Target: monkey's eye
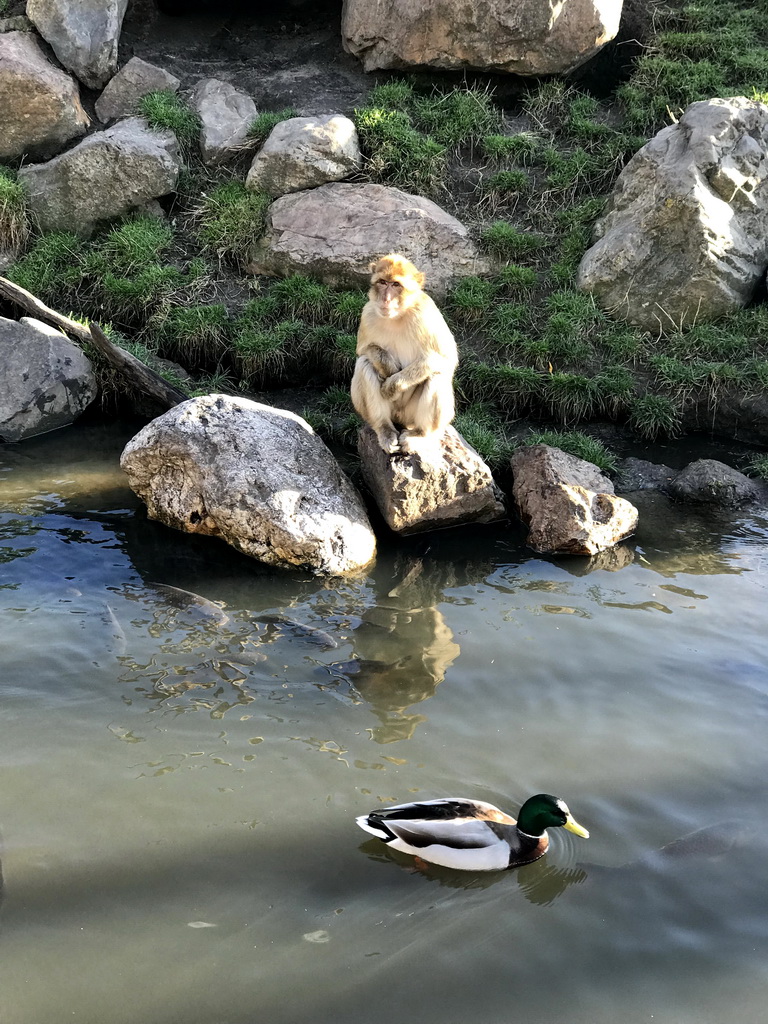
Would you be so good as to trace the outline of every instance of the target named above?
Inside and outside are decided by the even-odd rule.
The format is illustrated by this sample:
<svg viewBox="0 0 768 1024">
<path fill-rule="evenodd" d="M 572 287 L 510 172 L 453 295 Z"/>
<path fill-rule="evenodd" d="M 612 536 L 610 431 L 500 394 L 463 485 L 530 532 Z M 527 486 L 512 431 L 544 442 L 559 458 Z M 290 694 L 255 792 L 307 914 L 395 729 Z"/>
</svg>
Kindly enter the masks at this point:
<svg viewBox="0 0 768 1024">
<path fill-rule="evenodd" d="M 392 287 L 396 288 L 397 289 L 401 289 L 403 286 L 401 282 L 395 280 L 391 282 Z"/>
</svg>

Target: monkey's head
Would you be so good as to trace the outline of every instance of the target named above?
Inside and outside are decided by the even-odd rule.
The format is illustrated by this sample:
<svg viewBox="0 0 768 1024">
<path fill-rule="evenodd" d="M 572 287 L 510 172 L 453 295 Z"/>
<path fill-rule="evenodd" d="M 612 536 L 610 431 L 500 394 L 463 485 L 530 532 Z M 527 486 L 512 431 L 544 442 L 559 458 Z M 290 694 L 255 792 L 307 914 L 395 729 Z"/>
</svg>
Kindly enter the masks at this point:
<svg viewBox="0 0 768 1024">
<path fill-rule="evenodd" d="M 403 314 L 418 298 L 421 293 L 425 277 L 412 263 L 400 254 L 391 253 L 370 264 L 369 268 L 372 272 L 369 298 L 374 303 L 377 313 L 384 318 L 395 318 Z"/>
</svg>

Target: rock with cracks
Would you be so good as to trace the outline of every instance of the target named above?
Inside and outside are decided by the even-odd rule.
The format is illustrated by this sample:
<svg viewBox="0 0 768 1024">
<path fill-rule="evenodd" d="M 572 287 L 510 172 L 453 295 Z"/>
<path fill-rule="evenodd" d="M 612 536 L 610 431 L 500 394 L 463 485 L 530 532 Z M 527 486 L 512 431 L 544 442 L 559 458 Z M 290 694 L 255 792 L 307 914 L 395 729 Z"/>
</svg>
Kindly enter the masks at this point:
<svg viewBox="0 0 768 1024">
<path fill-rule="evenodd" d="M 71 76 L 50 64 L 33 34 L 23 32 L 0 33 L 0 160 L 14 159 L 26 154 L 34 159 L 44 159 L 59 151 L 69 141 L 84 134 L 90 122 L 81 104 L 77 84 Z"/>
<path fill-rule="evenodd" d="M 74 73 L 84 84 L 93 89 L 101 89 L 117 70 L 118 42 L 128 0 L 27 0 L 27 14 L 43 37 L 51 46 L 62 65 Z"/>
<path fill-rule="evenodd" d="M 19 179 L 28 187 L 30 207 L 42 231 L 70 231 L 86 236 L 90 235 L 99 221 L 118 217 L 174 190 L 181 167 L 176 137 L 170 130 L 154 131 L 142 118 L 128 118 L 103 131 L 92 134 L 72 149 L 44 164 L 28 165 L 19 171 Z"/>
<path fill-rule="evenodd" d="M 514 480 L 513 497 L 522 521 L 530 527 L 527 542 L 535 551 L 559 554 L 591 555 L 611 547 L 634 532 L 638 518 L 637 509 L 628 501 L 615 495 L 612 483 L 596 466 L 547 445 L 536 445 L 518 450 L 511 459 Z"/>
<path fill-rule="evenodd" d="M 687 324 L 714 319 L 744 306 L 752 299 L 768 268 L 768 104 L 737 97 L 690 104 L 679 122 L 664 128 L 631 159 L 618 179 L 606 213 L 596 226 L 596 244 L 582 257 L 576 285 L 593 294 L 598 305 L 644 328 L 656 331 L 678 329 Z"/>
<path fill-rule="evenodd" d="M 350 119 L 341 115 L 328 114 L 314 117 L 290 118 L 276 125 L 253 160 L 246 181 L 246 188 L 263 191 L 272 196 L 278 196 L 320 186 L 329 182 L 343 180 L 361 169 L 362 159 L 356 127 Z"/>
<path fill-rule="evenodd" d="M 342 37 L 344 48 L 361 60 L 366 71 L 426 66 L 447 69 L 477 69 L 527 75 L 538 75 L 567 72 L 577 67 L 596 53 L 617 34 L 623 0 L 571 0 L 555 3 L 550 0 L 486 0 L 481 4 L 473 0 L 396 0 L 392 3 L 372 3 L 368 0 L 345 0 L 342 19 Z"/>
<path fill-rule="evenodd" d="M 502 519 L 506 515 L 501 493 L 495 484 L 489 469 L 476 452 L 466 444 L 454 428 L 448 427 L 441 439 L 430 441 L 420 454 L 390 456 L 382 450 L 372 429 L 366 426 L 359 434 L 358 447 L 364 477 L 388 526 L 397 533 L 414 533 L 470 523 L 486 523 Z"/>
<path fill-rule="evenodd" d="M 462 277 L 481 273 L 486 269 L 465 226 L 432 201 L 403 192 L 396 188 L 375 184 L 330 183 L 310 190 L 280 197 L 268 209 L 266 234 L 256 247 L 248 269 L 250 273 L 284 276 L 300 273 L 315 277 L 331 285 L 356 287 L 368 283 L 370 261 L 392 251 L 401 252 L 426 274 L 426 290 L 440 295 Z"/>
<path fill-rule="evenodd" d="M 375 555 L 375 539 L 361 499 L 329 451 L 304 420 L 293 413 L 237 397 L 210 395 L 181 403 L 147 425 L 126 447 L 120 460 L 132 488 L 146 504 L 149 516 L 181 531 L 219 537 L 243 553 L 274 566 L 307 568 L 317 573 L 343 576 L 357 573 L 370 564 Z"/>
<path fill-rule="evenodd" d="M 0 411 L 0 441 L 15 442 L 68 425 L 80 416 L 96 397 L 98 389 L 90 361 L 80 348 L 59 331 L 36 319 L 24 317 L 19 321 L 0 318 Z"/>
</svg>

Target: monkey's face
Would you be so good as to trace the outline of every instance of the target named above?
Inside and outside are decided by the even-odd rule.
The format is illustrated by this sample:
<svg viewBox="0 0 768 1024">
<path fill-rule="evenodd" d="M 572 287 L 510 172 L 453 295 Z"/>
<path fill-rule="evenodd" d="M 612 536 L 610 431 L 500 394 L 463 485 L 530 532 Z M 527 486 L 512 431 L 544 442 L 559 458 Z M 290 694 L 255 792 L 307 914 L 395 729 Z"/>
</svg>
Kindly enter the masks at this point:
<svg viewBox="0 0 768 1024">
<path fill-rule="evenodd" d="M 409 282 L 396 278 L 376 277 L 373 281 L 369 295 L 375 306 L 377 314 L 384 318 L 392 319 L 402 315 L 411 304 L 415 296 L 414 291 L 407 286 Z"/>
</svg>

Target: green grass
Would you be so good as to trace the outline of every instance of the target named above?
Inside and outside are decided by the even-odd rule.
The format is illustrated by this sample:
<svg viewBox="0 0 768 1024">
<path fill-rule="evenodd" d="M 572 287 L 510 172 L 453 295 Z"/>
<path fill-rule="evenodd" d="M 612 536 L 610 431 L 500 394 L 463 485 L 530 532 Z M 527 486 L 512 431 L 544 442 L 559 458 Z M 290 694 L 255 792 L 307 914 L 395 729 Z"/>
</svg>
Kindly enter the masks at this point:
<svg viewBox="0 0 768 1024">
<path fill-rule="evenodd" d="M 197 211 L 199 225 L 198 234 L 201 241 L 206 248 L 215 253 L 220 260 L 230 263 L 241 269 L 247 264 L 254 244 L 264 233 L 267 211 L 272 199 L 263 192 L 247 190 L 243 184 L 233 180 L 216 187 L 204 197 Z"/>
<path fill-rule="evenodd" d="M 9 269 L 6 276 L 12 281 L 51 304 L 66 308 L 74 308 L 78 289 L 83 277 L 82 262 L 88 247 L 82 238 L 68 232 L 55 232 L 40 237 L 26 254 Z"/>
<path fill-rule="evenodd" d="M 698 0 L 684 5 L 680 11 L 662 11 L 662 30 L 657 33 L 653 46 L 641 57 L 631 79 L 617 91 L 625 109 L 625 124 L 631 129 L 650 133 L 668 121 L 668 110 L 675 116 L 692 102 L 722 96 L 764 94 L 768 80 L 768 9 L 764 3 L 751 0 Z"/>
<path fill-rule="evenodd" d="M 594 464 L 602 471 L 609 474 L 615 472 L 617 468 L 617 460 L 615 454 L 600 441 L 580 431 L 532 431 L 523 443 L 528 446 L 542 444 L 557 448 L 575 457 Z"/>
<path fill-rule="evenodd" d="M 531 183 L 529 174 L 523 170 L 516 169 L 499 171 L 489 177 L 485 187 L 490 191 L 505 195 L 511 195 L 529 192 Z"/>
<path fill-rule="evenodd" d="M 262 112 L 252 121 L 248 128 L 247 135 L 250 142 L 257 145 L 262 145 L 274 128 L 283 121 L 299 116 L 297 111 L 293 108 L 286 108 L 276 112 Z"/>
<path fill-rule="evenodd" d="M 676 404 L 667 396 L 652 393 L 648 393 L 636 399 L 631 405 L 628 424 L 639 436 L 647 440 L 654 440 L 660 437 L 675 438 L 681 431 L 681 422 L 680 412 Z"/>
<path fill-rule="evenodd" d="M 184 100 L 171 90 L 159 90 L 144 95 L 139 102 L 139 112 L 145 117 L 151 128 L 160 130 L 167 129 L 173 131 L 181 145 L 189 145 L 198 135 L 200 128 L 200 119 L 196 112 L 190 108 Z"/>
<path fill-rule="evenodd" d="M 768 454 L 760 453 L 752 455 L 746 464 L 745 471 L 750 475 L 756 477 L 764 481 L 768 482 Z"/>
<path fill-rule="evenodd" d="M 215 358 L 220 353 L 228 333 L 229 319 L 226 308 L 222 303 L 208 305 L 174 306 L 164 311 L 158 325 L 158 329 L 168 356 L 192 364 Z"/>
<path fill-rule="evenodd" d="M 456 416 L 453 425 L 466 442 L 473 448 L 494 473 L 509 461 L 513 447 L 500 428 L 498 416 L 491 407 L 484 403 L 478 402 L 471 405 Z"/>
<path fill-rule="evenodd" d="M 430 195 L 438 191 L 444 182 L 446 151 L 443 145 L 416 130 L 409 115 L 400 111 L 371 106 L 355 110 L 354 117 L 364 158 L 365 171 L 372 180 L 396 186 L 408 191 Z"/>
<path fill-rule="evenodd" d="M 27 196 L 25 187 L 18 181 L 15 171 L 0 164 L 0 251 L 13 254 L 19 252 L 26 243 L 29 233 L 29 224 L 27 216 Z"/>
<path fill-rule="evenodd" d="M 515 160 L 524 164 L 532 160 L 540 151 L 542 144 L 540 137 L 533 133 L 525 132 L 513 135 L 505 135 L 495 134 L 485 135 L 480 141 L 481 152 L 490 160 L 500 162 L 506 160 Z"/>
<path fill-rule="evenodd" d="M 543 240 L 537 236 L 520 230 L 510 223 L 503 221 L 496 221 L 485 229 L 482 233 L 482 242 L 486 249 L 491 253 L 501 259 L 518 261 L 539 251 L 543 244 Z"/>
</svg>

